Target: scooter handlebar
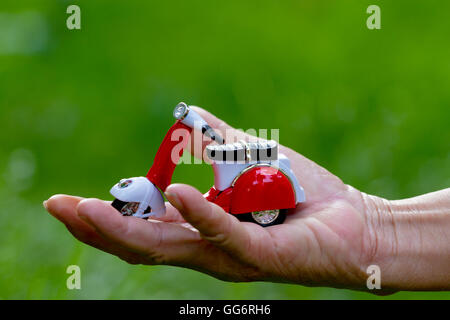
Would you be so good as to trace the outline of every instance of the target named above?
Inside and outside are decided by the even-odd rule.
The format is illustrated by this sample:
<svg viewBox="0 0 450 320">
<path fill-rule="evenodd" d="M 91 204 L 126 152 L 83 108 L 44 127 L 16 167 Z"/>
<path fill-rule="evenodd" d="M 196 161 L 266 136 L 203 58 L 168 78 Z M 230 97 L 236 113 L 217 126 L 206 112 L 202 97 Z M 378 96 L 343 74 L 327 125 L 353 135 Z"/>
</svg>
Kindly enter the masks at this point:
<svg viewBox="0 0 450 320">
<path fill-rule="evenodd" d="M 186 103 L 180 102 L 175 108 L 173 114 L 176 119 L 181 121 L 184 124 L 195 130 L 199 130 L 205 135 L 220 144 L 224 144 L 225 142 L 223 138 L 211 128 L 207 122 L 196 112 L 190 108 Z"/>
</svg>

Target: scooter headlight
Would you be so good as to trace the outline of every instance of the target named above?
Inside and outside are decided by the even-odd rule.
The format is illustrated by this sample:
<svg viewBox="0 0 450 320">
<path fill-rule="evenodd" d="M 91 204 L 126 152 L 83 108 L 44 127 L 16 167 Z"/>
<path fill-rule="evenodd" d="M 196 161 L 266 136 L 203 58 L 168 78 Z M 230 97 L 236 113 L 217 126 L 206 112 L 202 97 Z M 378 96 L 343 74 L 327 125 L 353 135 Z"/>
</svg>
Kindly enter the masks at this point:
<svg viewBox="0 0 450 320">
<path fill-rule="evenodd" d="M 121 189 L 127 188 L 128 186 L 132 184 L 133 181 L 130 179 L 123 179 L 119 181 L 118 186 Z"/>
<path fill-rule="evenodd" d="M 189 108 L 186 103 L 182 102 L 180 102 L 175 108 L 173 114 L 174 117 L 178 120 L 183 120 L 187 115 L 189 111 Z"/>
</svg>

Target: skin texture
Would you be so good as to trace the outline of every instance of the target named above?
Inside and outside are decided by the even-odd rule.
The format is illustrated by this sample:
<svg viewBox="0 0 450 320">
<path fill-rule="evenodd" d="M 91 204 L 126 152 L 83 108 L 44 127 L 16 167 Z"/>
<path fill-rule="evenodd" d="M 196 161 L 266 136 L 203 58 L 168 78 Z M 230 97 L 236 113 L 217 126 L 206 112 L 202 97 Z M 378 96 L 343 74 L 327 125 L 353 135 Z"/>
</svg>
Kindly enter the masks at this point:
<svg viewBox="0 0 450 320">
<path fill-rule="evenodd" d="M 228 281 L 267 281 L 293 283 L 311 286 L 326 286 L 367 290 L 367 266 L 377 264 L 381 271 L 381 290 L 370 290 L 375 294 L 386 294 L 401 290 L 449 290 L 450 284 L 450 189 L 407 200 L 389 201 L 363 193 L 346 184 L 328 171 L 289 148 L 280 146 L 280 151 L 290 158 L 293 170 L 305 191 L 307 202 L 299 205 L 289 213 L 284 224 L 264 228 L 252 223 L 241 222 L 214 204 L 207 202 L 199 191 L 189 185 L 173 184 L 165 191 L 168 199 L 166 216 L 157 220 L 144 220 L 133 217 L 123 217 L 106 201 L 57 194 L 43 203 L 46 209 L 66 226 L 75 238 L 89 245 L 114 255 L 132 264 L 163 265 L 172 265 L 194 269 Z M 250 137 L 242 132 L 234 129 L 204 110 L 194 108 L 214 129 L 221 132 L 228 142 Z M 202 136 L 194 134 L 189 149 L 193 154 L 201 154 L 207 142 L 195 144 L 193 140 Z"/>
</svg>

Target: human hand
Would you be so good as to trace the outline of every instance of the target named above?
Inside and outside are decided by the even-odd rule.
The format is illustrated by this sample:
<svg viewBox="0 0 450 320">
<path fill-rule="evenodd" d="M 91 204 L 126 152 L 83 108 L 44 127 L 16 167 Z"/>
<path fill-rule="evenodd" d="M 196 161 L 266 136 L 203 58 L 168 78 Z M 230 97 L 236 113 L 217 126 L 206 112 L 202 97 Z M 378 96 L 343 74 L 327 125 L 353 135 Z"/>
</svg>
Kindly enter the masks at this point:
<svg viewBox="0 0 450 320">
<path fill-rule="evenodd" d="M 48 211 L 63 223 L 78 240 L 114 255 L 132 264 L 157 264 L 181 266 L 200 271 L 224 280 L 235 281 L 269 281 L 294 283 L 313 286 L 326 286 L 366 290 L 367 267 L 372 264 L 379 265 L 383 273 L 383 289 L 387 292 L 401 288 L 400 284 L 408 280 L 398 278 L 394 271 L 402 268 L 396 261 L 400 244 L 398 233 L 389 201 L 363 193 L 346 184 L 323 168 L 287 147 L 280 146 L 280 151 L 290 158 L 293 170 L 305 191 L 307 202 L 299 205 L 289 213 L 284 224 L 263 228 L 253 223 L 241 222 L 216 205 L 206 201 L 199 191 L 188 185 L 175 184 L 168 187 L 166 194 L 169 201 L 166 215 L 158 220 L 144 220 L 133 217 L 123 217 L 106 201 L 61 195 L 52 196 L 45 204 Z M 204 110 L 197 108 L 198 113 L 217 131 L 228 130 L 227 137 L 232 133 L 238 138 L 245 138 L 245 134 L 230 127 Z"/>
</svg>

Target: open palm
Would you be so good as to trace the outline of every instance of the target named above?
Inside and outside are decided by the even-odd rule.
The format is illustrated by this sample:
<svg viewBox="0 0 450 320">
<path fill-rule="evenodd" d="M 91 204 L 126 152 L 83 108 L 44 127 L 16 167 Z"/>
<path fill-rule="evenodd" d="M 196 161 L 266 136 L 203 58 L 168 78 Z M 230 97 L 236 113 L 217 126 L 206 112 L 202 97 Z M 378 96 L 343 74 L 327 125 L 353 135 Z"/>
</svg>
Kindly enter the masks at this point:
<svg viewBox="0 0 450 320">
<path fill-rule="evenodd" d="M 290 149 L 280 145 L 280 151 L 290 158 L 293 170 L 305 191 L 307 201 L 299 205 L 289 213 L 284 224 L 264 228 L 256 224 L 238 221 L 235 217 L 225 212 L 218 206 L 205 200 L 199 191 L 188 185 L 174 184 L 168 187 L 166 194 L 169 201 L 166 215 L 158 220 L 144 220 L 133 217 L 123 217 L 106 201 L 63 195 L 52 196 L 45 204 L 48 211 L 63 223 L 78 240 L 119 257 L 132 264 L 162 264 L 186 267 L 207 273 L 223 280 L 238 281 L 270 281 L 364 289 L 367 275 L 365 271 L 375 252 L 376 237 L 372 229 L 376 220 L 375 203 L 383 200 L 360 192 L 346 184 L 323 168 Z M 216 130 L 231 130 L 238 137 L 245 134 L 234 129 L 204 110 L 197 108 L 197 112 Z"/>
</svg>

